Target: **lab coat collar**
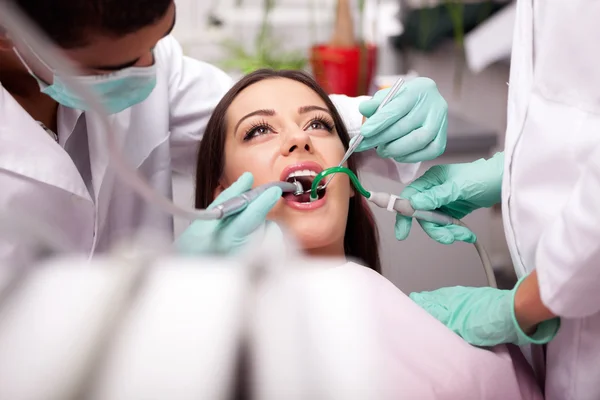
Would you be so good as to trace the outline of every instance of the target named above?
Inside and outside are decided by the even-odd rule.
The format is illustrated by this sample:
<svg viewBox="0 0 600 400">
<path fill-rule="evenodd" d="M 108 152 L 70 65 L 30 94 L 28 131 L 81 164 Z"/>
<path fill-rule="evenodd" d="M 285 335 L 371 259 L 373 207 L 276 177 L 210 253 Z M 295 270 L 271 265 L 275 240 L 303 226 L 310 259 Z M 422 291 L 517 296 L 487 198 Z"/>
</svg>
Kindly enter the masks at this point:
<svg viewBox="0 0 600 400">
<path fill-rule="evenodd" d="M 13 173 L 41 183 L 54 186 L 80 197 L 91 201 L 87 188 L 77 169 L 68 155 L 60 145 L 56 143 L 20 105 L 4 87 L 0 84 L 0 144 L 0 168 Z"/>
<path fill-rule="evenodd" d="M 57 132 L 59 135 L 59 143 L 63 148 L 71 136 L 77 124 L 79 119 L 83 114 L 83 110 L 74 109 L 66 107 L 59 105 L 58 110 L 58 125 L 62 127 L 63 132 Z"/>
</svg>

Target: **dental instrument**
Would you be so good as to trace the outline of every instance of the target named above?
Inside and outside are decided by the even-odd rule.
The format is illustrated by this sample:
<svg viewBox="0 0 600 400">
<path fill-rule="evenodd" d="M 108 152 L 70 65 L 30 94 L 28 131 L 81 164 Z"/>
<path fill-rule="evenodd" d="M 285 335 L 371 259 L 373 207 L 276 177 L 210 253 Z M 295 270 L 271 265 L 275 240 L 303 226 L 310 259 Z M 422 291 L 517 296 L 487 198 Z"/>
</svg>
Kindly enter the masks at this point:
<svg viewBox="0 0 600 400">
<path fill-rule="evenodd" d="M 195 218 L 198 219 L 223 219 L 242 211 L 253 201 L 268 189 L 272 187 L 280 187 L 284 193 L 295 193 L 302 189 L 302 185 L 297 181 L 293 183 L 276 181 L 259 186 L 238 196 L 236 196 L 224 202 L 213 208 L 206 210 L 206 218 Z M 199 214 L 203 217 L 204 217 L 204 214 Z"/>
<path fill-rule="evenodd" d="M 378 107 L 375 112 L 376 113 L 380 110 L 391 101 L 398 92 L 403 85 L 405 81 L 401 76 L 394 84 L 390 89 Z M 343 167 L 343 165 L 356 150 L 363 140 L 364 136 L 360 133 L 351 143 L 348 149 L 344 155 L 342 159 L 338 165 L 338 167 Z M 335 174 L 335 171 L 324 185 L 319 188 L 319 190 L 324 190 L 332 179 Z M 318 198 L 315 191 L 314 193 L 311 189 L 311 195 L 310 200 L 314 201 Z"/>
<path fill-rule="evenodd" d="M 470 229 L 466 224 L 459 220 L 438 211 L 432 211 L 416 210 L 411 206 L 410 201 L 389 193 L 381 192 L 372 192 L 365 189 L 360 182 L 355 174 L 350 169 L 339 166 L 326 169 L 317 174 L 312 183 L 310 191 L 311 197 L 316 196 L 318 191 L 322 190 L 318 183 L 326 177 L 326 176 L 341 173 L 348 175 L 358 193 L 377 206 L 391 212 L 395 212 L 407 217 L 410 217 L 444 226 L 445 225 L 458 225 Z M 482 263 L 487 280 L 490 287 L 497 288 L 497 284 L 490 258 L 482 244 L 476 240 L 474 244 Z"/>
<path fill-rule="evenodd" d="M 405 82 L 404 78 L 400 77 L 394 84 L 390 89 L 374 113 L 377 113 L 391 101 L 401 88 Z M 343 165 L 356 150 L 363 140 L 364 136 L 360 133 L 353 142 L 352 142 L 338 166 L 342 167 Z"/>
</svg>

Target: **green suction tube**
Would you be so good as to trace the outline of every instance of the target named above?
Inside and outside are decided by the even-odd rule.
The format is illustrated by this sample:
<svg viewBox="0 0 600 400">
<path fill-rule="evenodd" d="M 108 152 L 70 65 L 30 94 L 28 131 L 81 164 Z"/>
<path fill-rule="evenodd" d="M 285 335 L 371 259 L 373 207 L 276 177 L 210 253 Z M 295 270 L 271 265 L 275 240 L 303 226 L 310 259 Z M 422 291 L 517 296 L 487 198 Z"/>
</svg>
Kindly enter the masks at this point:
<svg viewBox="0 0 600 400">
<path fill-rule="evenodd" d="M 314 200 L 318 197 L 318 190 L 319 182 L 323 180 L 326 176 L 337 173 L 343 173 L 348 175 L 354 186 L 357 191 L 363 196 L 367 199 L 371 197 L 371 193 L 369 192 L 362 186 L 357 177 L 350 169 L 343 167 L 336 166 L 324 170 L 318 174 L 312 182 L 310 198 Z"/>
</svg>

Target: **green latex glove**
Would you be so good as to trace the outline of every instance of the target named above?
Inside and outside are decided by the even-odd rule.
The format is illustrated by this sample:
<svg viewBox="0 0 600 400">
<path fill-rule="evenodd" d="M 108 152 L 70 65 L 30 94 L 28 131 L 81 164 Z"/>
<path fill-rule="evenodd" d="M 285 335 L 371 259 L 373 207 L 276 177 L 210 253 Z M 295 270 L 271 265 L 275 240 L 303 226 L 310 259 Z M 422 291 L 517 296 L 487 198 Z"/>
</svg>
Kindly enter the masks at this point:
<svg viewBox="0 0 600 400">
<path fill-rule="evenodd" d="M 467 287 L 459 287 L 444 288 L 430 292 L 412 293 L 409 297 L 429 313 L 469 343 L 478 346 L 487 347 L 505 343 L 510 343 L 518 345 L 533 344 L 545 344 L 554 338 L 560 326 L 560 320 L 557 318 L 540 323 L 534 334 L 529 336 L 522 331 L 517 322 L 514 310 L 514 296 L 516 291 L 523 279 L 522 278 L 513 290 L 503 290 L 486 287 L 479 288 Z"/>
<path fill-rule="evenodd" d="M 404 189 L 400 197 L 408 199 L 415 210 L 432 210 L 437 209 L 457 219 L 461 219 L 478 208 L 489 207 L 501 202 L 501 191 L 504 161 L 504 152 L 495 154 L 490 160 L 481 159 L 471 163 L 459 164 L 439 165 L 431 168 Z M 476 240 L 475 234 L 465 227 L 453 225 L 447 226 L 441 226 L 428 222 L 417 220 L 424 231 L 433 239 L 443 244 L 450 244 L 457 240 L 472 243 Z M 397 214 L 396 218 L 395 235 L 398 240 L 403 240 L 408 237 L 413 219 Z"/>
<path fill-rule="evenodd" d="M 448 107 L 446 102 L 439 92 L 435 83 L 431 79 L 420 77 L 406 82 L 400 89 L 393 99 L 380 110 L 375 112 L 390 89 L 385 89 L 377 92 L 373 98 L 360 104 L 359 109 L 363 116 L 368 118 L 361 128 L 361 133 L 365 138 L 356 150 L 363 151 L 377 147 L 377 153 L 383 158 L 393 158 L 396 162 L 411 163 L 435 159 L 443 153 L 446 147 L 447 137 L 447 113 Z"/>
<path fill-rule="evenodd" d="M 273 187 L 268 189 L 247 206 L 245 210 L 224 220 L 196 220 L 188 227 L 175 243 L 176 248 L 183 254 L 193 255 L 226 254 L 235 252 L 248 242 L 250 236 L 260 228 L 267 229 L 263 233 L 267 235 L 283 235 L 275 223 L 266 224 L 266 218 L 268 213 L 278 202 L 282 194 L 281 188 Z M 252 188 L 253 182 L 253 177 L 251 173 L 244 173 L 238 180 L 220 194 L 208 208 L 214 207 L 231 198 L 246 192 Z"/>
</svg>

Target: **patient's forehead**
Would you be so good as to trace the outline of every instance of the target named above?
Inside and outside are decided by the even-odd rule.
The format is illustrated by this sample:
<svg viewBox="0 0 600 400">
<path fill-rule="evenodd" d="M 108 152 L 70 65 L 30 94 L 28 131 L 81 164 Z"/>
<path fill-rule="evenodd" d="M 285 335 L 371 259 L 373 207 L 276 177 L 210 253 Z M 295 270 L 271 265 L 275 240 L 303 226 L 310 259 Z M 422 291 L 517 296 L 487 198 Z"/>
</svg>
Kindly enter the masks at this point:
<svg viewBox="0 0 600 400">
<path fill-rule="evenodd" d="M 325 103 L 316 92 L 302 83 L 286 78 L 270 78 L 256 83 L 246 88 L 235 98 L 228 111 L 228 120 L 235 122 L 249 113 L 263 109 L 270 110 L 274 110 L 279 114 L 292 116 L 297 115 L 299 107 L 314 105 L 327 108 Z"/>
</svg>

